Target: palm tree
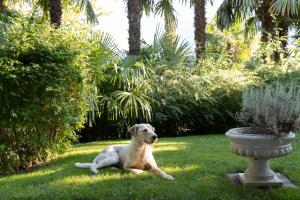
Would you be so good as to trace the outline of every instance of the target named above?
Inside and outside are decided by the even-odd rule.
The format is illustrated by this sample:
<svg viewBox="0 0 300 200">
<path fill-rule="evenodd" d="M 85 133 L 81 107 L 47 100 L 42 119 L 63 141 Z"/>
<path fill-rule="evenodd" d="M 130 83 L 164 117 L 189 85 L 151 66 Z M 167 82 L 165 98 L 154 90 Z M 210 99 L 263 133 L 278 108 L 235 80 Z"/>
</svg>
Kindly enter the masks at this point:
<svg viewBox="0 0 300 200">
<path fill-rule="evenodd" d="M 138 55 L 140 54 L 140 50 L 141 26 L 140 22 L 141 20 L 143 8 L 142 4 L 142 0 L 128 0 L 127 3 L 127 9 L 129 28 L 128 32 L 129 34 L 129 40 L 128 38 L 129 46 L 129 55 Z"/>
<path fill-rule="evenodd" d="M 50 16 L 50 20 L 51 24 L 52 24 L 57 27 L 60 27 L 61 26 L 62 12 L 62 4 L 61 0 L 49 0 L 49 6 Z"/>
<path fill-rule="evenodd" d="M 205 31 L 206 27 L 205 8 L 206 0 L 182 0 L 182 3 L 186 4 L 189 2 L 191 7 L 194 6 L 194 24 L 195 30 L 194 35 L 196 47 L 196 54 L 197 60 L 199 60 L 201 56 L 201 54 L 205 51 L 206 35 Z M 164 16 L 165 23 L 165 27 L 166 35 L 170 36 L 174 41 L 176 38 L 176 31 L 177 21 L 174 13 L 175 11 L 174 7 L 173 6 L 173 0 L 161 0 L 156 4 L 155 13 L 157 14 L 161 14 L 159 15 Z"/>
<path fill-rule="evenodd" d="M 205 30 L 206 28 L 205 7 L 205 2 L 207 0 L 194 0 L 194 26 L 195 28 L 194 35 L 196 47 L 196 57 L 198 61 L 201 57 L 201 53 L 202 55 L 205 50 L 206 36 Z"/>
<path fill-rule="evenodd" d="M 71 2 L 66 0 L 40 0 L 36 3 L 39 4 L 41 8 L 42 7 L 45 12 L 49 9 L 50 17 L 50 22 L 56 26 L 56 27 L 60 27 L 61 23 L 63 6 L 61 5 L 75 4 L 78 8 L 79 6 L 80 10 L 84 11 L 87 17 L 87 21 L 93 24 L 98 23 L 97 16 L 90 1 L 91 0 L 72 0 Z"/>
<path fill-rule="evenodd" d="M 299 22 L 299 17 L 298 13 L 300 8 L 300 3 L 296 0 L 263 0 L 259 1 L 253 0 L 224 0 L 217 12 L 217 24 L 220 29 L 228 28 L 235 23 L 243 21 L 245 22 L 245 32 L 247 36 L 249 33 L 253 35 L 257 32 L 261 32 L 261 41 L 264 43 L 274 39 L 278 36 L 282 39 L 280 44 L 284 55 L 288 55 L 287 42 L 288 32 L 289 28 L 295 24 L 295 20 Z M 275 51 L 273 55 L 274 60 L 278 61 L 280 57 L 279 52 Z"/>
<path fill-rule="evenodd" d="M 255 33 L 262 30 L 262 34 L 261 39 L 264 42 L 268 41 L 269 34 L 273 39 L 276 35 L 276 28 L 280 28 L 279 36 L 287 36 L 289 26 L 292 24 L 289 19 L 298 14 L 300 6 L 300 2 L 296 0 L 263 0 L 259 1 L 253 0 L 224 0 L 217 12 L 217 24 L 220 29 L 228 28 L 236 22 L 245 21 L 246 32 L 253 29 Z"/>
<path fill-rule="evenodd" d="M 278 27 L 280 27 L 279 34 L 280 37 L 288 35 L 289 27 L 291 27 L 295 28 L 299 30 L 300 28 L 300 15 L 299 17 L 300 9 L 300 2 L 297 0 L 275 0 L 272 5 L 271 10 L 277 15 Z M 285 39 L 282 43 L 283 48 L 286 48 L 287 42 Z"/>
<path fill-rule="evenodd" d="M 206 24 L 205 12 L 206 0 L 182 0 L 182 2 L 186 4 L 189 3 L 190 5 L 190 7 L 194 7 L 194 37 L 196 48 L 195 50 L 197 61 L 198 62 L 205 50 L 206 40 L 206 31 L 205 33 L 207 22 Z M 211 5 L 212 3 L 214 1 L 210 0 Z"/>
<path fill-rule="evenodd" d="M 91 0 L 70 0 L 72 1 L 64 0 L 14 0 L 11 2 L 16 3 L 22 3 L 26 2 L 35 7 L 35 6 L 41 8 L 43 12 L 44 15 L 48 16 L 49 13 L 50 17 L 50 22 L 57 27 L 61 26 L 61 22 L 63 10 L 64 5 L 65 6 L 72 5 L 76 4 L 75 5 L 80 8 L 81 11 L 84 11 L 87 17 L 87 21 L 94 24 L 98 23 L 97 16 L 90 1 Z M 6 9 L 4 4 L 5 0 L 0 0 L 0 10 L 2 10 Z"/>
<path fill-rule="evenodd" d="M 263 0 L 256 10 L 256 14 L 260 20 L 263 28 L 265 30 L 262 32 L 262 36 L 261 40 L 264 42 L 267 42 L 268 40 L 268 35 L 270 34 L 272 38 L 274 38 L 276 34 L 275 31 L 275 19 L 272 17 L 270 12 L 269 11 L 271 7 L 272 0 Z"/>
<path fill-rule="evenodd" d="M 140 21 L 144 10 L 146 15 L 148 15 L 154 11 L 155 15 L 159 15 L 164 17 L 165 23 L 165 33 L 172 38 L 176 39 L 176 28 L 177 24 L 175 14 L 174 15 L 175 10 L 173 6 L 173 0 L 160 0 L 156 2 L 156 4 L 154 0 L 128 0 L 127 3 L 128 16 L 129 26 L 129 55 L 140 55 Z"/>
<path fill-rule="evenodd" d="M 157 2 L 155 6 L 155 14 L 164 17 L 165 29 L 165 35 L 166 35 L 171 38 L 174 39 L 176 38 L 177 34 L 176 35 L 177 20 L 175 16 L 175 10 L 173 4 L 173 0 L 161 0 Z"/>
</svg>

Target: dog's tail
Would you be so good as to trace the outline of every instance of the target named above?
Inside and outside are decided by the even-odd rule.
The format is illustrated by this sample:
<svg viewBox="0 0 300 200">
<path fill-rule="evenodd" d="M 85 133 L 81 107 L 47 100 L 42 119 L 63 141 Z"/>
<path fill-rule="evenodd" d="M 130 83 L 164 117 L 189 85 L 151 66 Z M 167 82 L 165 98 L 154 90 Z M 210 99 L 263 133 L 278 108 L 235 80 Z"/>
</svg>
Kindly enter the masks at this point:
<svg viewBox="0 0 300 200">
<path fill-rule="evenodd" d="M 92 165 L 92 163 L 75 163 L 75 167 L 82 168 L 90 168 Z"/>
</svg>

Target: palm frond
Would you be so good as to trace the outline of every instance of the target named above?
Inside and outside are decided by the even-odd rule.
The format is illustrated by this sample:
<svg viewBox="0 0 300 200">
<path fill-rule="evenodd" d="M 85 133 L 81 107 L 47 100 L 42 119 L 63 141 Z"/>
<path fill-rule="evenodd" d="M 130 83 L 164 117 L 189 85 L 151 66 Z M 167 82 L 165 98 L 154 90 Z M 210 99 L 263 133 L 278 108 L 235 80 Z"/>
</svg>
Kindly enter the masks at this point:
<svg viewBox="0 0 300 200">
<path fill-rule="evenodd" d="M 74 0 L 75 5 L 79 7 L 81 11 L 84 11 L 87 18 L 87 21 L 92 24 L 98 24 L 98 21 L 97 16 L 93 8 L 93 6 L 90 0 Z"/>
<path fill-rule="evenodd" d="M 106 49 L 106 50 L 119 57 L 121 57 L 121 52 L 118 48 L 118 46 L 115 41 L 111 34 L 110 34 L 106 32 L 96 32 L 91 34 L 92 41 L 94 41 L 94 42 L 98 47 L 102 47 Z"/>
<path fill-rule="evenodd" d="M 47 17 L 49 10 L 49 0 L 24 0 L 20 2 L 23 3 L 27 3 L 32 6 L 33 6 L 33 8 L 34 10 L 41 9 L 43 13 L 43 15 L 46 15 Z"/>
<path fill-rule="evenodd" d="M 117 120 L 121 118 L 125 119 L 125 115 L 122 109 L 116 101 L 115 98 L 112 97 L 112 95 L 101 95 L 103 96 L 99 96 L 98 106 L 99 110 L 99 116 L 104 115 L 104 114 L 108 115 L 108 119 L 113 120 Z"/>
<path fill-rule="evenodd" d="M 300 7 L 300 2 L 297 0 L 274 0 L 271 7 L 271 11 L 275 13 L 276 14 L 284 16 L 297 15 Z"/>
<path fill-rule="evenodd" d="M 160 43 L 162 48 L 161 57 L 165 59 L 167 61 L 167 65 L 171 66 L 174 65 L 178 64 L 184 61 L 184 59 L 188 57 L 191 53 L 190 45 L 189 42 L 185 41 L 180 41 L 180 39 L 178 36 L 175 38 L 170 38 L 165 36 L 161 38 Z"/>
<path fill-rule="evenodd" d="M 143 4 L 143 9 L 145 13 L 147 16 L 151 14 L 150 13 L 154 11 L 155 7 L 155 1 L 153 0 L 143 0 L 142 6 Z"/>
<path fill-rule="evenodd" d="M 107 64 L 117 63 L 121 58 L 123 53 L 119 50 L 117 45 L 113 38 L 109 33 L 103 32 L 92 32 L 90 36 L 90 40 L 93 44 L 94 45 L 93 54 L 92 58 L 95 63 L 97 66 L 101 66 Z"/>
<path fill-rule="evenodd" d="M 257 5 L 257 2 L 254 0 L 248 0 L 250 1 L 244 0 L 224 0 L 222 4 L 220 6 L 217 11 L 216 19 L 217 27 L 222 30 L 228 28 L 234 24 L 234 23 L 238 23 L 246 20 L 251 17 L 255 16 L 254 9 Z"/>
<path fill-rule="evenodd" d="M 251 38 L 255 35 L 260 31 L 262 30 L 262 28 L 259 20 L 257 16 L 252 16 L 254 17 L 251 17 L 245 21 L 245 34 L 244 34 L 246 38 Z"/>
<path fill-rule="evenodd" d="M 151 99 L 145 94 L 140 91 L 126 92 L 128 91 L 116 91 L 111 94 L 112 98 L 114 98 L 117 103 L 122 109 L 127 117 L 131 119 L 137 119 L 142 117 L 143 118 L 147 121 L 151 120 L 152 116 L 152 108 L 150 103 Z"/>
<path fill-rule="evenodd" d="M 116 74 L 115 75 L 112 79 L 113 84 L 122 89 L 123 90 L 131 92 L 132 91 L 137 88 L 143 88 L 143 90 L 151 90 L 151 86 L 145 81 L 149 78 L 149 76 L 152 72 L 151 68 L 147 68 L 143 62 L 139 60 L 139 57 L 135 56 L 128 56 L 121 60 L 119 64 L 119 66 L 115 66 L 115 70 Z"/>
<path fill-rule="evenodd" d="M 191 57 L 189 57 L 192 52 L 190 47 L 190 43 L 184 40 L 181 40 L 179 36 L 173 37 L 171 37 L 165 34 L 164 33 L 163 29 L 158 26 L 154 35 L 154 39 L 152 44 L 151 45 L 147 44 L 144 45 L 141 52 L 142 52 L 142 56 L 148 61 L 151 66 L 166 66 L 173 67 L 180 64 L 184 63 Z"/>
<path fill-rule="evenodd" d="M 159 0 L 155 6 L 155 15 L 166 16 L 176 24 L 177 24 L 177 20 L 175 15 L 176 11 L 173 5 L 173 0 Z"/>
</svg>

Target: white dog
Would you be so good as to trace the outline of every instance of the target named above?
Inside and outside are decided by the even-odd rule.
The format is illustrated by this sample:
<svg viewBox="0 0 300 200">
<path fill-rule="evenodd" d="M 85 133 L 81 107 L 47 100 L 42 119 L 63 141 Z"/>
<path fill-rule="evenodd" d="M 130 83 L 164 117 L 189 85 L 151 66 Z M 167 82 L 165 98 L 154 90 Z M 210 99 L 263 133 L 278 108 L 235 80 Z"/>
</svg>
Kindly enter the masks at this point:
<svg viewBox="0 0 300 200">
<path fill-rule="evenodd" d="M 132 135 L 132 139 L 130 144 L 124 145 L 114 145 L 110 146 L 103 150 L 100 154 L 96 156 L 92 163 L 76 163 L 75 166 L 81 168 L 90 168 L 93 173 L 97 174 L 100 168 L 116 166 L 124 169 L 136 174 L 142 173 L 145 168 L 168 180 L 175 180 L 172 176 L 165 173 L 165 172 L 158 168 L 152 153 L 152 144 L 157 141 L 157 136 L 153 127 L 149 124 L 136 124 L 129 129 Z"/>
</svg>

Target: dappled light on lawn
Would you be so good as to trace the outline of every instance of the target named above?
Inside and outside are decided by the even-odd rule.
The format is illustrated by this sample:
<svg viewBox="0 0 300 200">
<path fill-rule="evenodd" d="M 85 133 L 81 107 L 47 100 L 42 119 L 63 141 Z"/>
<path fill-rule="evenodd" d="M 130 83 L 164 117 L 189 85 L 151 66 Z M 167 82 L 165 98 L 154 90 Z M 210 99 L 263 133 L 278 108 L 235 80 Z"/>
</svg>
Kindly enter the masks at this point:
<svg viewBox="0 0 300 200">
<path fill-rule="evenodd" d="M 171 173 L 182 173 L 182 172 L 186 173 L 190 171 L 193 171 L 200 170 L 201 166 L 200 165 L 190 164 L 192 165 L 176 166 L 171 167 L 167 167 L 163 168 L 168 172 Z"/>
</svg>

